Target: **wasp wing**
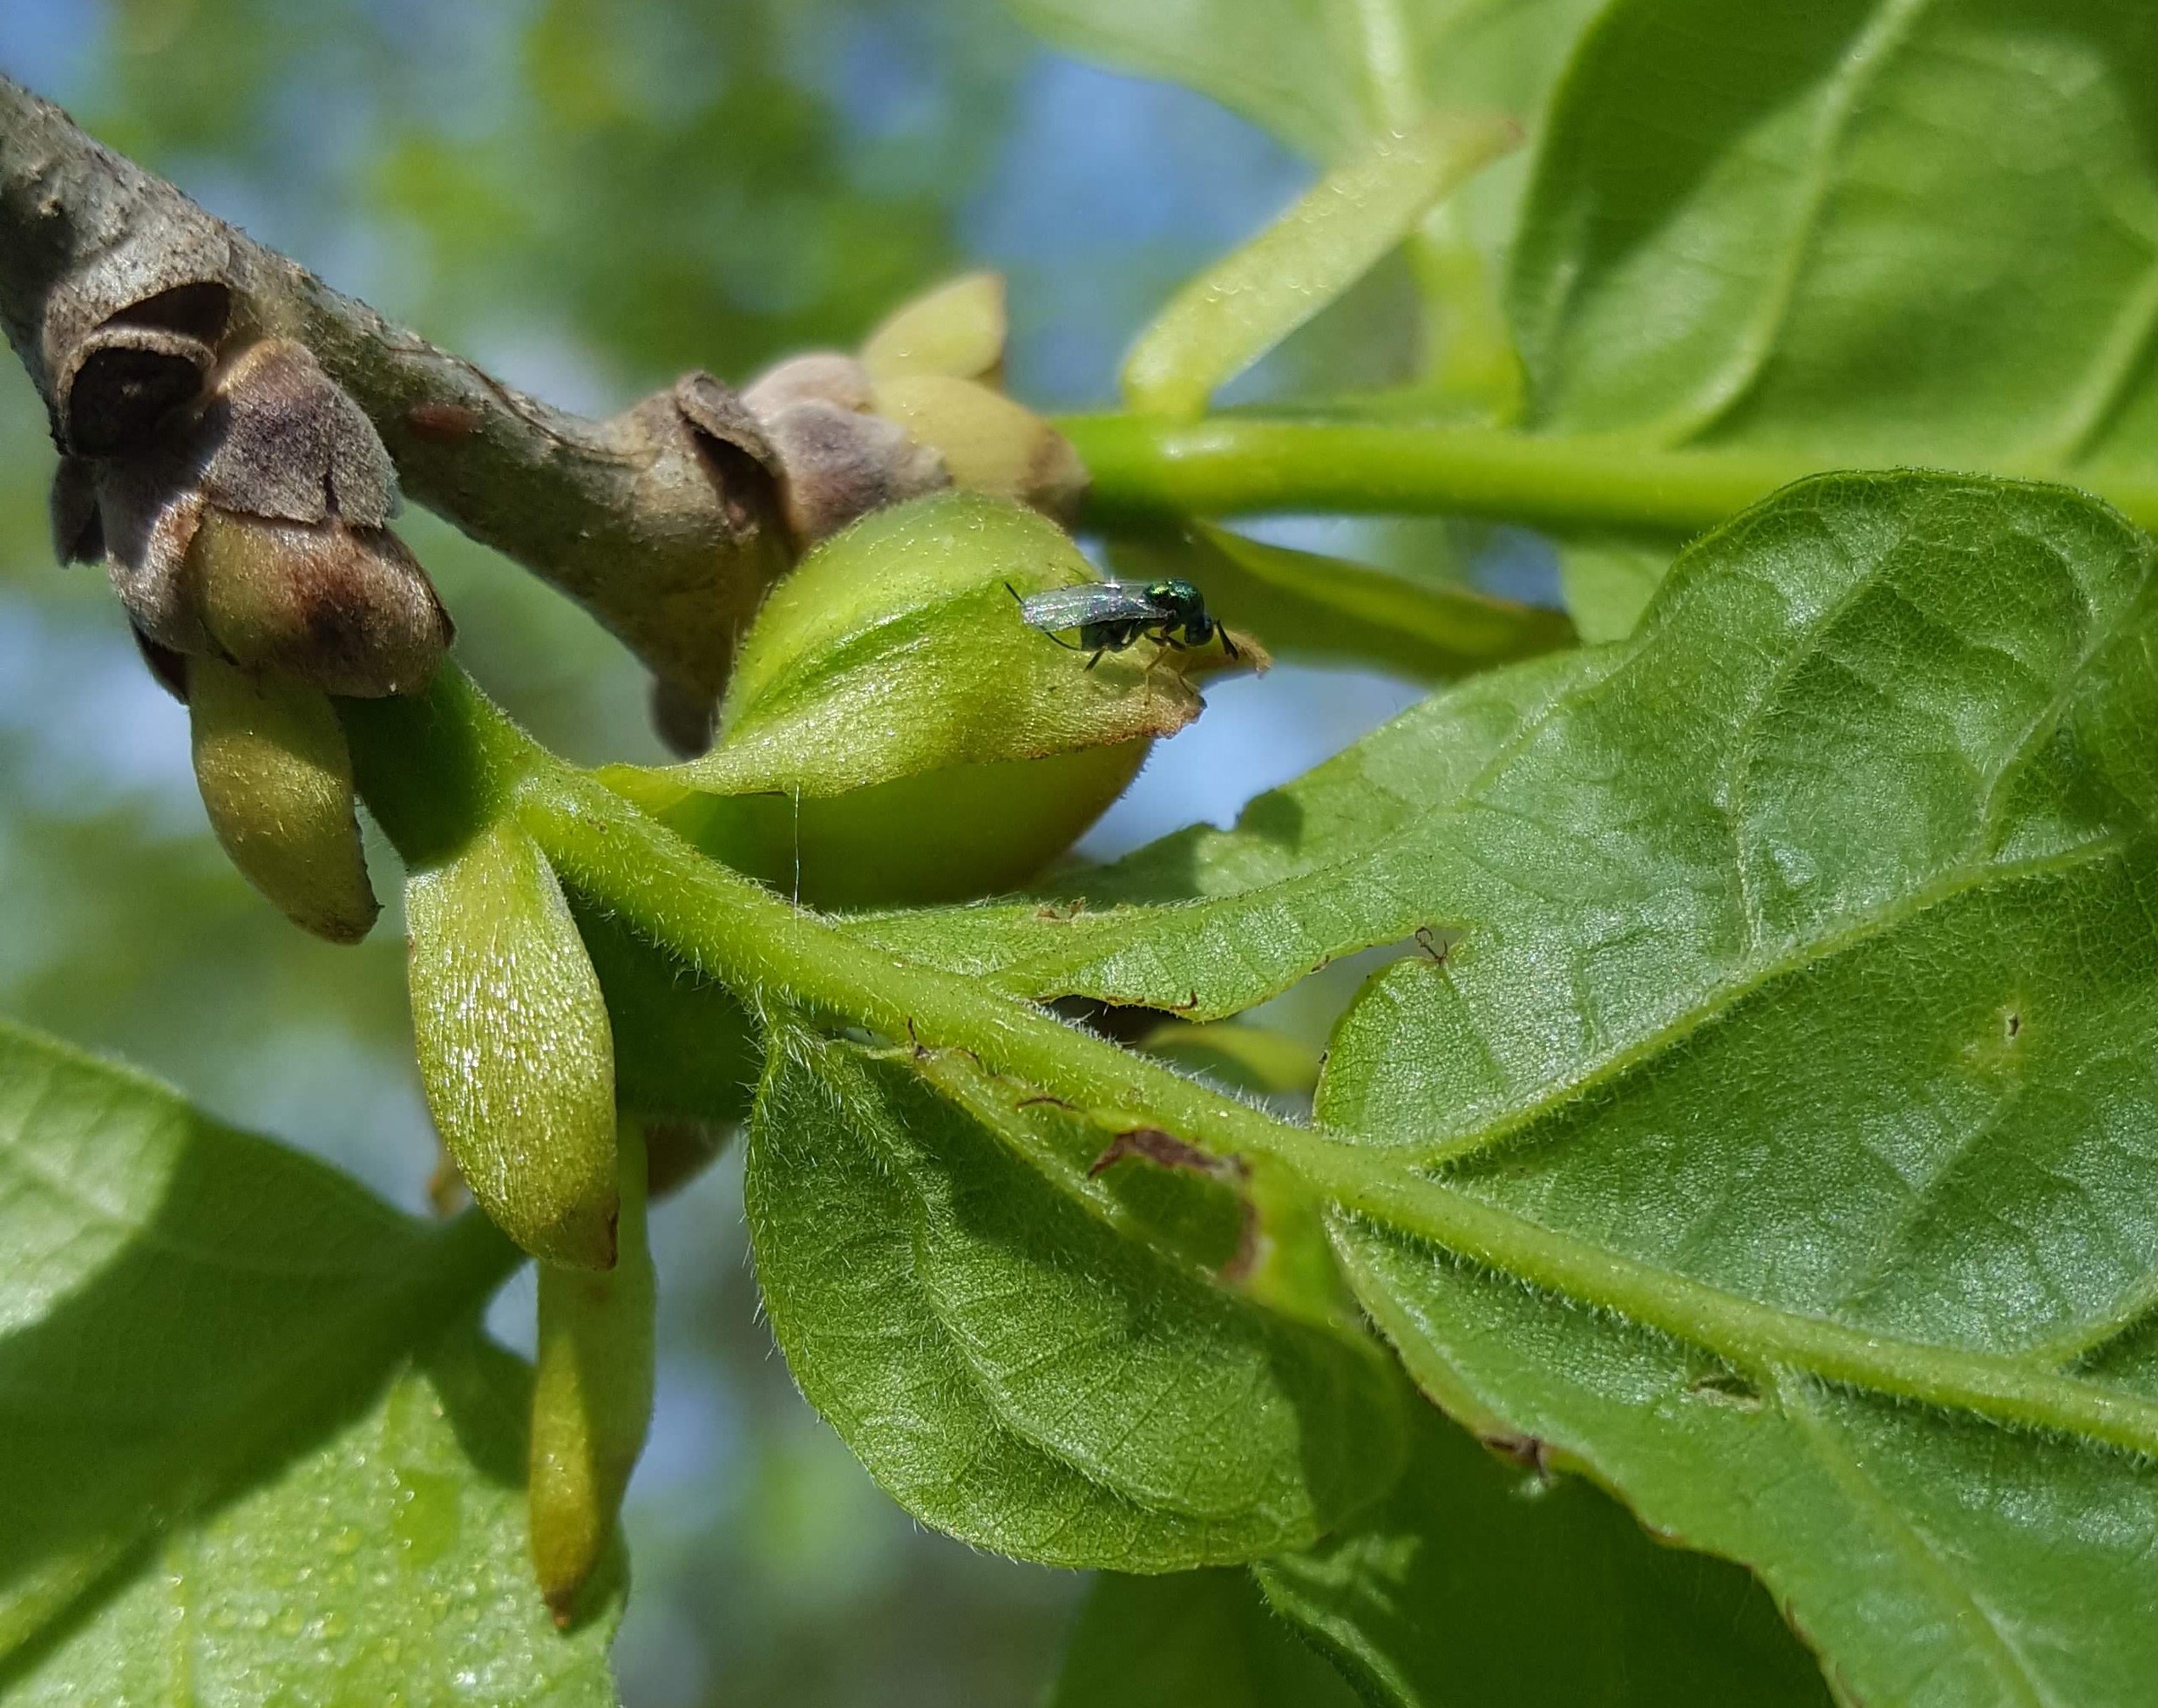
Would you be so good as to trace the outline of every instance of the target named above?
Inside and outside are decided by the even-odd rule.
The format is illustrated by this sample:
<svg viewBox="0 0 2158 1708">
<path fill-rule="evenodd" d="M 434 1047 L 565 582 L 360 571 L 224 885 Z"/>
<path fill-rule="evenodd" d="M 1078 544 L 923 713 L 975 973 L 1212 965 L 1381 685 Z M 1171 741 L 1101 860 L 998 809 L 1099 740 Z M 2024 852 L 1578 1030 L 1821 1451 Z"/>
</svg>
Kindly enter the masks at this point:
<svg viewBox="0 0 2158 1708">
<path fill-rule="evenodd" d="M 1076 628 L 1090 622 L 1125 620 L 1161 620 L 1170 614 L 1165 608 L 1146 598 L 1139 588 L 1116 583 L 1095 583 L 1058 588 L 1024 596 L 1019 600 L 1023 622 L 1050 634 Z"/>
</svg>

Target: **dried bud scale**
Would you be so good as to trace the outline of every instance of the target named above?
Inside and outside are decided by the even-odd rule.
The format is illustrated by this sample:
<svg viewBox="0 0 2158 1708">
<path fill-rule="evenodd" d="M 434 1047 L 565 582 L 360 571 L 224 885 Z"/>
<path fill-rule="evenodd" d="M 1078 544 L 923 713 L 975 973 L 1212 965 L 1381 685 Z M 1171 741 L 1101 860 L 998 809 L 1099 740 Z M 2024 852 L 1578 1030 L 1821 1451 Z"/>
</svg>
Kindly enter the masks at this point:
<svg viewBox="0 0 2158 1708">
<path fill-rule="evenodd" d="M 879 416 L 854 412 L 827 401 L 811 399 L 787 405 L 765 424 L 786 472 L 782 483 L 787 526 L 800 547 L 806 550 L 864 516 L 951 485 L 940 456 L 910 437 L 902 425 Z"/>
<path fill-rule="evenodd" d="M 1049 422 L 997 390 L 1007 329 L 1003 281 L 984 271 L 952 280 L 901 305 L 872 333 L 859 358 L 816 351 L 781 362 L 748 385 L 740 399 L 761 420 L 780 465 L 789 527 L 799 549 L 806 550 L 862 516 L 948 486 L 1020 500 L 1062 522 L 1075 516 L 1088 481 L 1074 449 Z"/>
</svg>

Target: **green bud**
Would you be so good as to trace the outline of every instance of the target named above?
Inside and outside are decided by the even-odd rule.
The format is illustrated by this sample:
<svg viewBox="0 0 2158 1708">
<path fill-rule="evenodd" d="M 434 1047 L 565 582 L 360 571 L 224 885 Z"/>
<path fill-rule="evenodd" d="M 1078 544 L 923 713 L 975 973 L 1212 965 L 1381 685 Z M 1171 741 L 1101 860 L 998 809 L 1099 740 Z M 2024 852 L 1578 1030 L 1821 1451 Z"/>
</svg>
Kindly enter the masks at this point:
<svg viewBox="0 0 2158 1708">
<path fill-rule="evenodd" d="M 889 315 L 871 333 L 862 349 L 862 362 L 878 384 L 915 375 L 943 375 L 967 380 L 993 379 L 1001 368 L 1007 332 L 1005 284 L 1001 274 L 983 271 L 955 278 L 909 301 Z"/>
<path fill-rule="evenodd" d="M 1075 516 L 1088 485 L 1088 473 L 1071 443 L 1045 419 L 982 383 L 940 374 L 922 373 L 880 382 L 876 400 L 878 413 L 901 424 L 912 439 L 938 452 L 955 487 L 1023 502 L 1062 521 Z"/>
<path fill-rule="evenodd" d="M 803 898 L 828 905 L 942 899 L 1020 883 L 1063 850 L 1127 785 L 1153 739 L 1182 728 L 1202 708 L 1189 674 L 1220 659 L 1142 645 L 1104 656 L 1097 664 L 1023 622 L 1018 597 L 1099 578 L 1065 533 L 1033 511 L 977 494 L 944 494 L 870 516 L 817 550 L 771 594 L 737 661 L 714 749 L 701 759 L 664 772 L 611 767 L 605 780 L 719 857 Z"/>
<path fill-rule="evenodd" d="M 478 1204 L 524 1249 L 554 1264 L 603 1270 L 616 1262 L 616 1154 L 612 1035 L 599 983 L 555 875 L 534 843 L 507 818 L 483 829 L 443 864 L 411 874 L 406 890 L 410 943 L 409 976 L 418 1058 L 431 1114 Z"/>
<path fill-rule="evenodd" d="M 198 656 L 186 662 L 192 755 L 198 787 L 218 841 L 243 875 L 298 924 L 335 943 L 354 943 L 365 936 L 380 909 L 366 872 L 355 811 L 353 767 L 343 733 L 328 698 L 319 689 L 285 676 L 251 673 L 214 657 Z"/>
<path fill-rule="evenodd" d="M 570 1623 L 576 1599 L 615 1533 L 624 1491 L 644 1445 L 652 1416 L 655 1377 L 655 1275 L 646 1231 L 644 1141 L 636 1122 L 627 1121 L 620 1134 L 618 1255 L 614 1269 L 601 1274 L 543 1262 L 538 1268 L 538 1341 L 530 1439 L 528 1494 L 532 1554 L 539 1585 L 558 1625 Z"/>
</svg>

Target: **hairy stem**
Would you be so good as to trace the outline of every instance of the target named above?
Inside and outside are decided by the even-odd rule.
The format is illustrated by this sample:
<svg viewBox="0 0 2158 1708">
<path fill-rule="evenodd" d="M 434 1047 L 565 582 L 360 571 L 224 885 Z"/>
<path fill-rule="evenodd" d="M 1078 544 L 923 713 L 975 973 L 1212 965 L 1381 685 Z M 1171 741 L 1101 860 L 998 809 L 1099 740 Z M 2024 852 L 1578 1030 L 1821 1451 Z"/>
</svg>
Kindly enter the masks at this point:
<svg viewBox="0 0 2158 1708">
<path fill-rule="evenodd" d="M 2158 1402 L 2060 1372 L 2038 1360 L 1891 1338 L 1744 1298 L 1602 1248 L 1493 1206 L 1419 1171 L 1402 1158 L 1280 1121 L 972 978 L 890 957 L 711 860 L 589 777 L 514 739 L 505 719 L 451 668 L 425 706 L 357 701 L 348 710 L 363 784 L 385 763 L 426 774 L 433 749 L 452 755 L 445 779 L 468 775 L 471 753 L 493 753 L 520 818 L 571 890 L 761 1008 L 783 1004 L 923 1048 L 967 1051 L 989 1071 L 1053 1094 L 1112 1124 L 1162 1127 L 1218 1153 L 1263 1155 L 1280 1161 L 1341 1208 L 1437 1245 L 1458 1258 L 1690 1342 L 1765 1380 L 1784 1367 L 1921 1403 L 1964 1409 L 2020 1426 L 2066 1432 L 2158 1458 Z M 402 812 L 392 801 L 385 825 L 403 845 Z"/>
</svg>

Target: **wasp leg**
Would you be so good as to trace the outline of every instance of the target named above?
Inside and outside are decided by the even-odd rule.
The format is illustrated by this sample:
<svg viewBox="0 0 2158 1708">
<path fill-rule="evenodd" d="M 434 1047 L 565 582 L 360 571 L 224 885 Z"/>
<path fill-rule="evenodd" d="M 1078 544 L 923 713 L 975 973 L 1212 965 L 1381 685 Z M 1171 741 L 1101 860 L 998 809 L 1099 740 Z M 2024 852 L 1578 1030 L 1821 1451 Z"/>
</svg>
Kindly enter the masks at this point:
<svg viewBox="0 0 2158 1708">
<path fill-rule="evenodd" d="M 1090 671 L 1096 667 L 1108 649 L 1105 647 L 1097 649 L 1090 658 L 1085 668 Z"/>
</svg>

